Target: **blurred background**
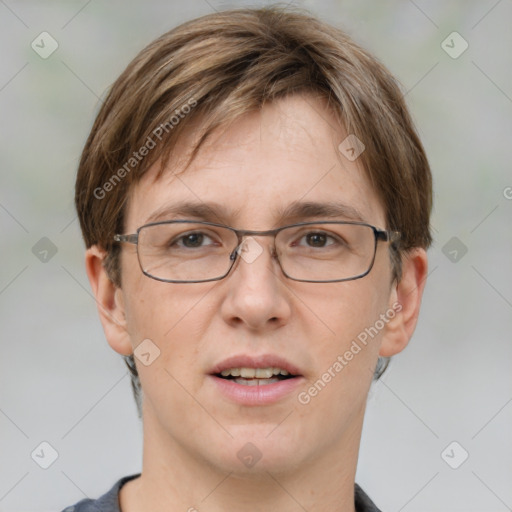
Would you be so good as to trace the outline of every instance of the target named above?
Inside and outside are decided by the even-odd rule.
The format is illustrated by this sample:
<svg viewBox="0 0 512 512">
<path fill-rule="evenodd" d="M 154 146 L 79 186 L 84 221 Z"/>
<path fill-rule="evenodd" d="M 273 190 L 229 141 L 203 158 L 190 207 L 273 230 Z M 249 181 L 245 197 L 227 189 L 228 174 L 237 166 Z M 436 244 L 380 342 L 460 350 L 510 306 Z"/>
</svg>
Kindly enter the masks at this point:
<svg viewBox="0 0 512 512">
<path fill-rule="evenodd" d="M 399 78 L 435 174 L 435 206 L 432 220 L 435 242 L 430 252 L 430 272 L 418 329 L 408 348 L 393 360 L 383 379 L 371 388 L 356 480 L 385 512 L 512 511 L 512 229 L 512 60 L 512 0 L 446 1 L 438 0 L 298 0 L 294 2 L 347 31 L 358 42 L 375 54 Z M 120 477 L 141 471 L 141 428 L 123 361 L 106 344 L 84 269 L 84 248 L 72 202 L 77 161 L 104 93 L 137 52 L 162 33 L 188 19 L 229 7 L 266 5 L 270 2 L 225 2 L 210 0 L 123 2 L 119 0 L 28 1 L 0 0 L 0 218 L 1 242 L 0 295 L 0 511 L 57 511 L 85 497 L 99 497 Z"/>
</svg>

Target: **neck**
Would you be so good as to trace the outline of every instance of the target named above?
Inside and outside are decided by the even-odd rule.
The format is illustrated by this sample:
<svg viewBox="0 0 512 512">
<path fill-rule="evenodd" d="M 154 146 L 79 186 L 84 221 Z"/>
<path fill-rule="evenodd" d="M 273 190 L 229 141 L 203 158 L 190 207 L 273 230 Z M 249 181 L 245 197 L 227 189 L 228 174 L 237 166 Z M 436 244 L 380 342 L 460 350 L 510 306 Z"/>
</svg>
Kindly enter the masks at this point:
<svg viewBox="0 0 512 512">
<path fill-rule="evenodd" d="M 354 483 L 364 410 L 335 446 L 328 446 L 313 459 L 305 461 L 299 467 L 284 471 L 258 464 L 247 472 L 220 469 L 209 461 L 198 458 L 159 427 L 157 422 L 144 416 L 144 449 L 142 473 L 140 477 L 125 484 L 120 493 L 121 512 L 198 512 L 202 510 L 213 512 L 242 509 L 257 512 L 276 510 L 283 512 L 296 512 L 301 511 L 316 512 L 328 510 L 338 512 L 354 512 Z"/>
</svg>

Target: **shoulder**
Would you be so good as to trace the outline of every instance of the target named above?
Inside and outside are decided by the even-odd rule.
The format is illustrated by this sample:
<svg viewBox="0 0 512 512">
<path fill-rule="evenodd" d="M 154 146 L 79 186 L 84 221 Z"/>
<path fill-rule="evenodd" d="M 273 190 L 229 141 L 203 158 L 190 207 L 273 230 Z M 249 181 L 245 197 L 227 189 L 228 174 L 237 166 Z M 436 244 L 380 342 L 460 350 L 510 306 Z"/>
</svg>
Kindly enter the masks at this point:
<svg viewBox="0 0 512 512">
<path fill-rule="evenodd" d="M 120 512 L 119 505 L 119 491 L 125 483 L 141 475 L 137 474 L 121 478 L 121 479 L 116 482 L 112 488 L 98 499 L 84 499 L 74 505 L 65 508 L 62 512 Z"/>
<path fill-rule="evenodd" d="M 356 512 L 381 512 L 380 510 L 358 484 L 355 484 L 355 506 Z"/>
</svg>

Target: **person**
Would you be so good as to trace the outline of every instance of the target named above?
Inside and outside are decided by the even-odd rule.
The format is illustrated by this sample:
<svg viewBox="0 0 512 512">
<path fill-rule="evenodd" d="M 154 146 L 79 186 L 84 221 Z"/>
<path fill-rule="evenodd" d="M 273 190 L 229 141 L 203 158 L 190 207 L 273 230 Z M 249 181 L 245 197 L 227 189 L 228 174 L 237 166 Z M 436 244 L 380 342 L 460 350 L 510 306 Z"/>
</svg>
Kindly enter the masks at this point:
<svg viewBox="0 0 512 512">
<path fill-rule="evenodd" d="M 143 460 L 141 473 L 123 478 L 98 500 L 85 499 L 65 511 L 203 511 L 250 510 L 370 512 L 379 509 L 354 481 L 368 391 L 392 357 L 407 346 L 416 324 L 427 273 L 432 187 L 430 167 L 396 80 L 380 62 L 339 30 L 302 9 L 275 6 L 221 11 L 186 22 L 158 38 L 139 53 L 113 85 L 96 118 L 80 159 L 76 183 L 76 206 L 86 246 L 86 268 L 107 341 L 126 360 L 143 423 Z"/>
</svg>

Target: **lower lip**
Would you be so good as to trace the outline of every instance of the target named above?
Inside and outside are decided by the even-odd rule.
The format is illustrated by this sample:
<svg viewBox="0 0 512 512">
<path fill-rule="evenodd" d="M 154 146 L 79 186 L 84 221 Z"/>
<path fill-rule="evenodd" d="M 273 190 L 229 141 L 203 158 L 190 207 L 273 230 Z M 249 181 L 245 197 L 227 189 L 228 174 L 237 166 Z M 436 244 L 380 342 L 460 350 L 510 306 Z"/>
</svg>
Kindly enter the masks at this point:
<svg viewBox="0 0 512 512">
<path fill-rule="evenodd" d="M 303 377 L 296 377 L 269 384 L 250 386 L 236 383 L 232 380 L 221 378 L 211 374 L 209 378 L 211 378 L 222 394 L 234 402 L 245 405 L 265 405 L 277 402 L 297 389 L 303 381 Z"/>
</svg>

